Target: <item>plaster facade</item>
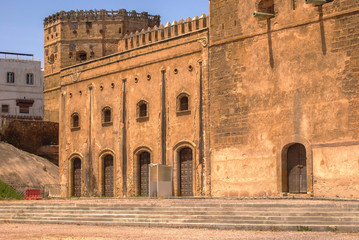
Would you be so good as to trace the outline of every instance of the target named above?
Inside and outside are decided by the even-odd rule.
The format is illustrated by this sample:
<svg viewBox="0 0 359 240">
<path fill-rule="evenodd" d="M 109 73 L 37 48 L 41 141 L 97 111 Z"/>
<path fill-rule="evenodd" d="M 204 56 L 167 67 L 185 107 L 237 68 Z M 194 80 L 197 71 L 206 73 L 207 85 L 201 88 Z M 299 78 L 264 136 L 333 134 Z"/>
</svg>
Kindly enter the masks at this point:
<svg viewBox="0 0 359 240">
<path fill-rule="evenodd" d="M 151 163 L 165 164 L 173 167 L 173 182 L 174 196 L 184 196 L 182 183 L 189 179 L 181 177 L 191 171 L 192 196 L 239 197 L 279 197 L 285 195 L 327 197 L 359 198 L 359 134 L 358 78 L 359 74 L 359 2 L 355 0 L 338 0 L 317 6 L 301 1 L 252 0 L 248 1 L 222 0 L 210 0 L 210 14 L 154 27 L 126 35 L 119 41 L 117 53 L 60 69 L 60 181 L 63 186 L 63 196 L 74 195 L 76 187 L 80 186 L 82 196 L 104 196 L 106 173 L 105 161 L 109 155 L 113 160 L 113 186 L 115 196 L 139 195 L 142 153 L 149 153 Z M 192 162 L 190 167 L 182 165 L 184 149 L 191 154 Z M 186 111 L 179 111 L 181 95 L 187 96 L 189 107 Z M 145 102 L 147 112 L 141 116 Z M 81 178 L 81 185 L 74 183 Z"/>
<path fill-rule="evenodd" d="M 41 61 L 33 59 L 33 56 L 28 54 L 25 56 L 21 54 L 9 53 L 2 53 L 0 56 L 0 116 L 7 118 L 42 119 L 43 117 L 44 104 L 43 95 L 43 72 L 41 69 Z"/>
</svg>

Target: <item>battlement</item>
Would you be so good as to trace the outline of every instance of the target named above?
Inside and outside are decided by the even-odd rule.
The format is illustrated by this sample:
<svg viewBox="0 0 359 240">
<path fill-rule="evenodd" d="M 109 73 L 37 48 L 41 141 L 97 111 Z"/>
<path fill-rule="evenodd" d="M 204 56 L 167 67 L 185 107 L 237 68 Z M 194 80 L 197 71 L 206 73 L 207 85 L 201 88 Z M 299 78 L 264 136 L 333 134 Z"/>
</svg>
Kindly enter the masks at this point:
<svg viewBox="0 0 359 240">
<path fill-rule="evenodd" d="M 189 16 L 186 20 L 180 19 L 177 23 L 177 21 L 172 22 L 172 25 L 169 21 L 164 27 L 162 23 L 160 26 L 154 26 L 153 28 L 143 29 L 134 33 L 126 34 L 123 39 L 120 40 L 118 49 L 120 52 L 138 47 L 156 42 L 161 41 L 192 32 L 207 28 L 209 24 L 209 17 L 203 13 L 200 17 L 197 16 L 192 19 Z"/>
<path fill-rule="evenodd" d="M 136 20 L 141 21 L 145 20 L 149 22 L 149 25 L 160 25 L 160 15 L 149 15 L 148 12 L 143 12 L 139 13 L 134 10 L 129 12 L 124 9 L 120 9 L 116 11 L 113 10 L 109 11 L 103 9 L 99 10 L 94 10 L 81 10 L 71 11 L 65 12 L 67 11 L 61 11 L 55 14 L 49 16 L 44 19 L 44 27 L 51 25 L 58 22 L 65 21 L 78 21 L 85 20 L 83 21 L 94 20 L 119 20 L 123 21 L 130 20 Z"/>
</svg>

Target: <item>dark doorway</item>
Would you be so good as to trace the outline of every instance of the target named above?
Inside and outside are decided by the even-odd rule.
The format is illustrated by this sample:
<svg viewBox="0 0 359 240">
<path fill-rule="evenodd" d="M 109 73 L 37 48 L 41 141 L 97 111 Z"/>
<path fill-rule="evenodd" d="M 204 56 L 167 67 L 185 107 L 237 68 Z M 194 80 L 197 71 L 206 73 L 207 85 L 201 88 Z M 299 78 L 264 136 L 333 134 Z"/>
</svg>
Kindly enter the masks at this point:
<svg viewBox="0 0 359 240">
<path fill-rule="evenodd" d="M 72 196 L 79 197 L 81 197 L 81 160 L 78 158 L 76 158 L 73 162 L 73 192 Z"/>
<path fill-rule="evenodd" d="M 288 185 L 288 192 L 291 193 L 307 193 L 307 173 L 306 152 L 305 147 L 301 144 L 297 143 L 289 147 L 287 153 L 287 163 Z"/>
<path fill-rule="evenodd" d="M 150 157 L 150 153 L 146 152 L 144 152 L 139 155 L 140 169 L 140 184 L 139 182 L 140 190 L 140 195 L 143 196 L 148 196 L 149 194 L 149 171 Z"/>
<path fill-rule="evenodd" d="M 104 158 L 104 182 L 103 180 L 104 188 L 104 196 L 109 197 L 113 197 L 114 195 L 113 188 L 114 190 L 114 177 L 113 172 L 114 174 L 113 160 L 113 156 L 111 155 L 106 155 Z"/>
<path fill-rule="evenodd" d="M 193 196 L 193 158 L 192 149 L 188 148 L 185 148 L 180 151 L 179 155 L 180 159 L 180 192 L 181 196 Z"/>
</svg>

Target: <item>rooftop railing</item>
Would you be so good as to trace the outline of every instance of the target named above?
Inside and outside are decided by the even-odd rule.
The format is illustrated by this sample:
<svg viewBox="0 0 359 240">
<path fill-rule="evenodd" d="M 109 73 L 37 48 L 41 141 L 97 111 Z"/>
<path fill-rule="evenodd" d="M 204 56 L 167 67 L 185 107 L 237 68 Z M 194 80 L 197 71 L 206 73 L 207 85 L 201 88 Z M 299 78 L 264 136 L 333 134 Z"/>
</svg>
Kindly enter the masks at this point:
<svg viewBox="0 0 359 240">
<path fill-rule="evenodd" d="M 3 59 L 8 59 L 25 60 L 40 61 L 40 59 L 39 58 L 35 58 L 33 54 L 18 53 L 10 52 L 0 52 L 0 58 Z"/>
</svg>

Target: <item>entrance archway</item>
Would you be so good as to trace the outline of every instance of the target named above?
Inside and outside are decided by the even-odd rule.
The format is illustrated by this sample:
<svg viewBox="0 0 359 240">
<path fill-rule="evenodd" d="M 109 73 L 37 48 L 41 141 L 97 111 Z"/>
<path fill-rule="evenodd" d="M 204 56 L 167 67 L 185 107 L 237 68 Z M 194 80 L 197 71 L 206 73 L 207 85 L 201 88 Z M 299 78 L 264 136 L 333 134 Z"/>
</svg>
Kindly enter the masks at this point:
<svg viewBox="0 0 359 240">
<path fill-rule="evenodd" d="M 109 197 L 113 197 L 114 195 L 114 171 L 113 156 L 109 154 L 105 156 L 103 161 L 104 167 L 104 172 L 103 177 L 104 175 L 103 184 L 103 192 L 104 196 Z"/>
<path fill-rule="evenodd" d="M 141 196 L 145 196 L 149 195 L 149 171 L 150 157 L 150 153 L 146 151 L 144 152 L 143 152 L 138 155 L 140 167 L 139 172 L 140 176 L 139 177 L 139 193 Z"/>
<path fill-rule="evenodd" d="M 182 149 L 179 153 L 179 168 L 180 178 L 180 195 L 183 196 L 193 196 L 193 156 L 192 149 L 187 147 Z"/>
<path fill-rule="evenodd" d="M 307 165 L 306 150 L 303 144 L 295 143 L 288 148 L 287 153 L 287 192 L 292 193 L 307 193 Z"/>
<path fill-rule="evenodd" d="M 77 158 L 73 160 L 73 168 L 72 185 L 73 183 L 72 190 L 72 196 L 77 197 L 81 197 L 81 160 L 78 158 Z"/>
</svg>

